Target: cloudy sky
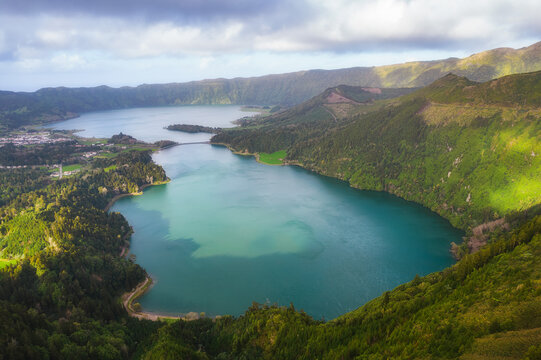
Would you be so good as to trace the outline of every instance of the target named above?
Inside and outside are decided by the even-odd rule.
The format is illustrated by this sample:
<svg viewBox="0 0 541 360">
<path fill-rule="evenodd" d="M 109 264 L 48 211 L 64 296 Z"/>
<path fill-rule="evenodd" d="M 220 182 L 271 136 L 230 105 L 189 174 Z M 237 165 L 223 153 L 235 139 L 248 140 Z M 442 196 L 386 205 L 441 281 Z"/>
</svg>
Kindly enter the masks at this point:
<svg viewBox="0 0 541 360">
<path fill-rule="evenodd" d="M 48 86 L 92 86 L 104 84 L 114 86 L 187 81 L 221 77 L 253 76 L 318 68 L 323 69 L 390 64 L 408 61 L 468 56 L 473 53 L 497 47 L 523 47 L 541 40 L 541 0 L 456 0 L 449 2 L 438 0 L 92 0 L 0 0 L 0 89 L 29 91 Z"/>
</svg>

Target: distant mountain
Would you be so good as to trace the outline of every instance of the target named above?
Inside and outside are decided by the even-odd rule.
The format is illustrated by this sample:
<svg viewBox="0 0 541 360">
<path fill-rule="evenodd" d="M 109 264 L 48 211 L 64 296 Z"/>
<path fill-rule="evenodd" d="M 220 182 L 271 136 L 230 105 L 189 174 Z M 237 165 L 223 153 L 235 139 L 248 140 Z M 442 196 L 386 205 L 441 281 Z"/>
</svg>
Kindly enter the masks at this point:
<svg viewBox="0 0 541 360">
<path fill-rule="evenodd" d="M 133 87 L 112 88 L 105 86 L 90 88 L 47 88 L 31 93 L 0 91 L 0 125 L 11 127 L 38 122 L 50 121 L 72 117 L 83 112 L 134 107 L 186 104 L 260 104 L 289 106 L 301 103 L 330 87 L 345 85 L 384 88 L 422 87 L 429 84 L 450 72 L 473 81 L 484 81 L 510 74 L 541 70 L 541 41 L 531 46 L 516 50 L 507 48 L 496 49 L 476 54 L 464 59 L 453 59 L 417 62 L 375 67 L 358 67 L 334 70 L 313 70 L 249 78 L 219 79 L 179 83 L 148 85 Z"/>
<path fill-rule="evenodd" d="M 403 64 L 375 67 L 374 70 L 381 82 L 373 86 L 388 87 L 418 87 L 427 85 L 440 78 L 450 72 L 457 75 L 462 76 L 474 81 L 483 82 L 507 75 L 541 70 L 541 41 L 530 46 L 515 50 L 510 48 L 499 48 L 475 54 L 463 59 L 452 58 L 444 60 L 413 62 Z"/>
<path fill-rule="evenodd" d="M 286 162 L 297 164 L 320 173 L 348 181 L 354 187 L 372 190 L 383 190 L 423 204 L 447 218 L 456 226 L 467 229 L 541 203 L 541 72 L 505 76 L 485 83 L 477 83 L 455 75 L 447 75 L 428 86 L 398 98 L 365 103 L 354 101 L 354 88 L 331 88 L 310 100 L 279 114 L 267 117 L 252 126 L 230 129 L 213 137 L 212 142 L 227 144 L 238 151 L 250 153 L 287 150 Z"/>
</svg>

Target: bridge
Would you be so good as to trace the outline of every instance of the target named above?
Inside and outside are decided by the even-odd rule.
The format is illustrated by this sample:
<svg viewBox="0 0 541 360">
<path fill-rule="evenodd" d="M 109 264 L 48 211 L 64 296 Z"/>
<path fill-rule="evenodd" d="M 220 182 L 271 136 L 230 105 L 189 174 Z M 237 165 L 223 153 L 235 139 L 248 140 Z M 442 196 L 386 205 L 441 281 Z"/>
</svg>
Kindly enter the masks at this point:
<svg viewBox="0 0 541 360">
<path fill-rule="evenodd" d="M 209 141 L 204 141 L 200 142 L 192 142 L 182 143 L 178 143 L 178 145 L 187 145 L 204 144 L 211 144 L 211 142 Z"/>
</svg>

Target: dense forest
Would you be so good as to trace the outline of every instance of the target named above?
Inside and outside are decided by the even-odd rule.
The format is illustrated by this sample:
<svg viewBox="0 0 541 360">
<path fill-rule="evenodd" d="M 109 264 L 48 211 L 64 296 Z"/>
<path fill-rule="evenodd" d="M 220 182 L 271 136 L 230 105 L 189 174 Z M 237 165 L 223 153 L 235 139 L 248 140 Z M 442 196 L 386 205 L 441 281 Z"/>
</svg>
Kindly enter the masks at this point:
<svg viewBox="0 0 541 360">
<path fill-rule="evenodd" d="M 121 214 L 104 212 L 105 206 L 115 195 L 140 191 L 141 186 L 166 179 L 163 169 L 152 162 L 148 151 L 123 152 L 111 159 L 99 159 L 89 171 L 59 180 L 52 180 L 46 170 L 29 168 L 1 170 L 0 245 L 0 342 L 0 358 L 15 359 L 71 358 L 127 358 L 134 350 L 135 343 L 157 328 L 157 324 L 140 322 L 127 317 L 118 297 L 145 278 L 145 271 L 135 263 L 118 256 L 132 229 Z M 40 147 L 40 151 L 45 158 L 58 155 L 54 147 Z M 29 149 L 29 158 L 35 150 Z"/>
<path fill-rule="evenodd" d="M 200 132 L 209 133 L 216 133 L 222 130 L 220 129 L 222 128 L 211 127 L 199 125 L 181 124 L 174 124 L 167 126 L 167 130 L 184 132 L 189 133 L 202 133 Z"/>
<path fill-rule="evenodd" d="M 463 76 L 475 81 L 485 81 L 510 74 L 541 70 L 541 42 L 528 47 L 516 50 L 507 48 L 490 50 L 462 59 L 451 58 L 446 60 L 428 61 L 373 67 L 361 67 L 333 70 L 313 70 L 249 78 L 221 79 L 132 87 L 112 88 L 105 86 L 90 88 L 44 88 L 32 93 L 0 91 L 0 131 L 4 128 L 14 128 L 22 125 L 40 123 L 70 118 L 84 112 L 134 107 L 201 104 L 258 104 L 291 106 L 302 102 L 320 93 L 328 87 L 346 85 L 382 88 L 413 88 L 427 85 L 450 72 Z"/>
</svg>

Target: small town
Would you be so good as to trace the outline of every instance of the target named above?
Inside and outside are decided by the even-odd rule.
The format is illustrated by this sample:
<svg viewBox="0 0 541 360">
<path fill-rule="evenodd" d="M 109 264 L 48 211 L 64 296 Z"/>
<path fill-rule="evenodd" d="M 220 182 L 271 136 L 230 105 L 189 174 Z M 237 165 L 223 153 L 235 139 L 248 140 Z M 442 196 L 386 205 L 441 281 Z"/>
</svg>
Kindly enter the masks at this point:
<svg viewBox="0 0 541 360">
<path fill-rule="evenodd" d="M 3 137 L 0 137 L 0 146 L 11 143 L 15 145 L 32 145 L 50 143 L 55 143 L 69 141 L 72 139 L 65 137 L 52 137 L 50 133 L 46 132 L 30 134 L 20 134 Z"/>
</svg>

